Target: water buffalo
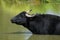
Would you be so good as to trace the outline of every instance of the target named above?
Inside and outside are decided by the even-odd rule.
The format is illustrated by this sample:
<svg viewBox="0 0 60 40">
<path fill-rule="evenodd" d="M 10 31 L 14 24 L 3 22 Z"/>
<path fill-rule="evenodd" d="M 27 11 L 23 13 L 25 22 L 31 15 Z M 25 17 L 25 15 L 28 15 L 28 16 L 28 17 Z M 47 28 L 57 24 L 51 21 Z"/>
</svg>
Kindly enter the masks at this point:
<svg viewBox="0 0 60 40">
<path fill-rule="evenodd" d="M 24 11 L 18 14 L 18 15 L 11 19 L 11 22 L 19 25 L 22 25 L 28 29 L 34 34 L 48 34 L 48 35 L 52 34 L 57 35 L 55 34 L 59 35 L 60 33 L 60 17 L 55 15 L 47 14 L 40 14 L 30 15 L 28 14 L 29 12 L 30 11 L 26 12 L 28 11 Z"/>
</svg>

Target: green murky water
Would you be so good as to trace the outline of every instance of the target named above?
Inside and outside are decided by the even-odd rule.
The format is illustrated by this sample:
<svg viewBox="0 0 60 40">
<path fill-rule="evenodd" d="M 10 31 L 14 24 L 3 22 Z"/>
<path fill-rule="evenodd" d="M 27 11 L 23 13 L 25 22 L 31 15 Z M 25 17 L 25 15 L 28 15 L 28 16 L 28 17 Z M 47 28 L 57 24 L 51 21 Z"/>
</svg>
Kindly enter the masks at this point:
<svg viewBox="0 0 60 40">
<path fill-rule="evenodd" d="M 20 25 L 12 24 L 10 21 L 10 19 L 22 11 L 28 10 L 32 9 L 32 10 L 31 14 L 42 13 L 40 14 L 46 13 L 51 14 L 55 14 L 60 16 L 60 0 L 47 0 L 47 2 L 44 0 L 39 1 L 41 0 L 0 0 L 0 40 L 60 40 L 60 36 L 58 35 L 30 35 L 32 34 L 28 32 L 31 32 L 25 28 L 24 27 Z"/>
</svg>

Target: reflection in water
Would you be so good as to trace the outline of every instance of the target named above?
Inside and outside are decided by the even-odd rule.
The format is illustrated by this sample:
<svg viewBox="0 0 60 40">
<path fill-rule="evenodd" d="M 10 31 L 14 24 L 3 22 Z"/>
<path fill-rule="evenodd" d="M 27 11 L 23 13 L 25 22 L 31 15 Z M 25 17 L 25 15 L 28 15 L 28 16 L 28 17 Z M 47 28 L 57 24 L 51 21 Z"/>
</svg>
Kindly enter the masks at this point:
<svg viewBox="0 0 60 40">
<path fill-rule="evenodd" d="M 0 34 L 0 40 L 26 40 L 33 34 Z"/>
<path fill-rule="evenodd" d="M 60 40 L 60 36 L 58 35 L 33 35 L 27 40 Z"/>
<path fill-rule="evenodd" d="M 9 34 L 33 34 L 30 32 L 12 32 L 10 33 L 6 33 Z"/>
<path fill-rule="evenodd" d="M 32 34 L 34 35 L 30 34 L 0 34 L 1 38 L 0 36 L 0 40 L 60 40 L 60 36 L 58 35 L 36 35 Z"/>
</svg>

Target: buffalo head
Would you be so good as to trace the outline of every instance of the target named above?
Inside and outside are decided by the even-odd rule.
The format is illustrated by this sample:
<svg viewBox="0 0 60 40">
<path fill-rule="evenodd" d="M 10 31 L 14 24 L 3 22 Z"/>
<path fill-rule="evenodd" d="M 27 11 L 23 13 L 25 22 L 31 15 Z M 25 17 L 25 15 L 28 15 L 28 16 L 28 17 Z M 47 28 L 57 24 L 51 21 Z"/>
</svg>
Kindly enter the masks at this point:
<svg viewBox="0 0 60 40">
<path fill-rule="evenodd" d="M 11 20 L 12 23 L 15 23 L 20 25 L 21 24 L 25 24 L 27 20 L 27 18 L 30 18 L 34 16 L 35 15 L 29 15 L 29 12 L 31 12 L 31 10 L 27 11 L 24 11 L 19 14 L 13 18 Z"/>
</svg>

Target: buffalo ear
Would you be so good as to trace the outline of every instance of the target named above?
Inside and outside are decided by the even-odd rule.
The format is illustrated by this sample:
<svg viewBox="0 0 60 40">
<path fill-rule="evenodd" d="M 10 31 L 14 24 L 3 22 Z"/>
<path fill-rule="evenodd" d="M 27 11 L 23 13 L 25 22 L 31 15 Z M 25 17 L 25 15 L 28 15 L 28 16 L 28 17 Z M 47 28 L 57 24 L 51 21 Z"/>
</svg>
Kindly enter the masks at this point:
<svg viewBox="0 0 60 40">
<path fill-rule="evenodd" d="M 27 13 L 25 15 L 28 17 L 34 17 L 36 15 L 32 15 L 28 14 L 32 11 L 32 9 L 25 12 Z"/>
<path fill-rule="evenodd" d="M 28 10 L 25 12 L 29 14 L 32 10 L 32 9 L 31 9 L 31 10 Z"/>
</svg>

